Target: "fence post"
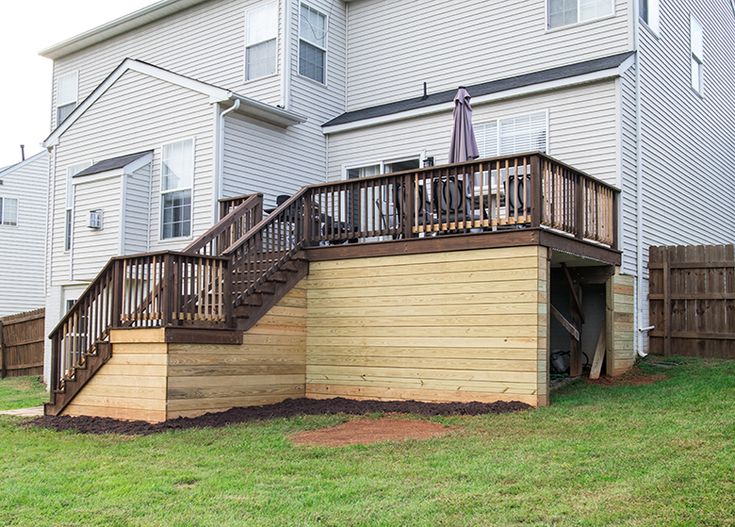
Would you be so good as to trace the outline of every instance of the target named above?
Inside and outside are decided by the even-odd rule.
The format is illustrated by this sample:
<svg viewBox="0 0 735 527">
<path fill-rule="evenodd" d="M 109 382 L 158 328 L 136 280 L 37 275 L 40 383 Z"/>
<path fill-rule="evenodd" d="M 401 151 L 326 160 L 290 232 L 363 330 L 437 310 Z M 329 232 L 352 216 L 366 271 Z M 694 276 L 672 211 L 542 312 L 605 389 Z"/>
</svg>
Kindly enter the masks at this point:
<svg viewBox="0 0 735 527">
<path fill-rule="evenodd" d="M 670 269 L 670 254 L 668 248 L 662 248 L 663 264 L 663 272 L 664 320 L 664 356 L 671 356 L 671 335 L 672 331 L 671 326 L 671 292 Z"/>
<path fill-rule="evenodd" d="M 4 335 L 3 322 L 0 318 L 0 379 L 5 378 L 6 374 L 5 354 L 6 352 L 4 342 Z"/>
<path fill-rule="evenodd" d="M 542 188 L 541 165 L 541 157 L 537 154 L 530 157 L 531 185 L 531 227 L 536 228 L 540 227 L 543 219 L 542 216 Z M 500 184 L 498 173 L 498 185 Z"/>
</svg>

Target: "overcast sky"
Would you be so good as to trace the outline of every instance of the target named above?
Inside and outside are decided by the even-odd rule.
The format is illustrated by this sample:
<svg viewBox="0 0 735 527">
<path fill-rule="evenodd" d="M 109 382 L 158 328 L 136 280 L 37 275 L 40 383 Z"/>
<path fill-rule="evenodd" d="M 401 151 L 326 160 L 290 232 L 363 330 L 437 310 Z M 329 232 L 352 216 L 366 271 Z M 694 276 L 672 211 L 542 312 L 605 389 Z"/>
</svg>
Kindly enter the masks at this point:
<svg viewBox="0 0 735 527">
<path fill-rule="evenodd" d="M 0 168 L 20 161 L 20 144 L 26 144 L 26 154 L 31 155 L 41 151 L 40 142 L 49 134 L 50 118 L 51 82 L 52 61 L 38 56 L 40 50 L 147 5 L 152 4 L 154 0 L 121 0 L 116 2 L 92 0 L 0 0 Z"/>
</svg>

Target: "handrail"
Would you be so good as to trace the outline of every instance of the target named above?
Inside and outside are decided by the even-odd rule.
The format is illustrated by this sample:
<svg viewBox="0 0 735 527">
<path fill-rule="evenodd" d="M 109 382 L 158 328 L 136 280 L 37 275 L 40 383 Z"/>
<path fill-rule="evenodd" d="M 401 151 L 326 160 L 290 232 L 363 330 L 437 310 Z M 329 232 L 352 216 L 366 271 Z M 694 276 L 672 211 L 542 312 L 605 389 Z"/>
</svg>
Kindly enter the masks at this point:
<svg viewBox="0 0 735 527">
<path fill-rule="evenodd" d="M 211 255 L 215 250 L 220 254 L 231 244 L 231 239 L 240 237 L 242 233 L 247 232 L 262 219 L 263 194 L 254 194 L 253 195 L 228 198 L 225 202 L 244 200 L 235 207 L 208 230 L 183 249 L 183 253 L 197 253 L 208 248 Z"/>
</svg>

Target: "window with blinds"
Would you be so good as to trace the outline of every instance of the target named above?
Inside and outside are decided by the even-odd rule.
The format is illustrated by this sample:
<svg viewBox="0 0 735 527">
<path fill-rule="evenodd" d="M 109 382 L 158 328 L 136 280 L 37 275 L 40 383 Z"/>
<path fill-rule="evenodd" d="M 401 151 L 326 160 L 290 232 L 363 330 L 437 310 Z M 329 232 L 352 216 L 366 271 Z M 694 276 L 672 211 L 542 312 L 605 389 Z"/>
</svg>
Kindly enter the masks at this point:
<svg viewBox="0 0 735 527">
<path fill-rule="evenodd" d="M 540 111 L 491 121 L 483 123 L 477 123 L 474 127 L 480 157 L 490 157 L 524 152 L 537 151 L 546 152 L 548 139 L 547 120 L 547 111 Z"/>
</svg>

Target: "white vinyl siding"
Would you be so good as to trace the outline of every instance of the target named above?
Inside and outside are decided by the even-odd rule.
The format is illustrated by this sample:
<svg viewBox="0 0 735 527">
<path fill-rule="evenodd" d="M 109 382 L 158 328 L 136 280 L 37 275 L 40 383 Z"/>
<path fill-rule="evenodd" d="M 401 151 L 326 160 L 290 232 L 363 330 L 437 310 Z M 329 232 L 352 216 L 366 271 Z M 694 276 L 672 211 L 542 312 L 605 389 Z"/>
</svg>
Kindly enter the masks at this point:
<svg viewBox="0 0 735 527">
<path fill-rule="evenodd" d="M 260 0 L 211 0 L 176 13 L 54 61 L 54 79 L 57 84 L 60 77 L 71 71 L 79 71 L 79 101 L 83 100 L 116 67 L 127 57 L 138 59 L 175 72 L 198 79 L 271 104 L 279 104 L 281 100 L 281 80 L 276 74 L 246 82 L 244 73 L 245 55 L 245 10 L 258 4 Z M 278 39 L 279 50 L 276 55 L 280 62 L 282 39 Z"/>
<path fill-rule="evenodd" d="M 161 239 L 167 239 L 191 236 L 191 226 L 192 189 L 194 174 L 194 142 L 191 138 L 162 146 L 161 178 Z"/>
<path fill-rule="evenodd" d="M 419 3 L 393 0 L 350 2 L 347 34 L 349 54 L 348 77 L 348 111 L 419 96 L 422 92 L 423 82 L 427 82 L 430 93 L 456 89 L 459 85 L 468 86 L 625 52 L 632 49 L 628 21 L 630 0 L 615 0 L 614 15 L 594 23 L 571 26 L 559 31 L 546 31 L 546 0 L 503 2 L 464 0 L 426 0 Z"/>
<path fill-rule="evenodd" d="M 270 1 L 254 6 L 246 11 L 246 26 L 245 77 L 247 81 L 274 74 L 277 67 L 277 40 L 279 27 L 277 2 Z"/>
<path fill-rule="evenodd" d="M 703 90 L 704 49 L 704 44 L 703 29 L 700 23 L 693 17 L 690 18 L 690 38 L 691 60 L 691 85 L 694 90 L 701 94 Z"/>
<path fill-rule="evenodd" d="M 302 3 L 300 7 L 299 42 L 299 74 L 326 85 L 327 43 L 327 35 L 328 29 L 327 16 L 309 5 Z"/>
<path fill-rule="evenodd" d="M 614 14 L 614 0 L 548 0 L 548 27 L 551 29 L 568 25 L 600 19 Z"/>
<path fill-rule="evenodd" d="M 18 199 L 5 197 L 0 196 L 0 224 L 8 226 L 17 226 L 18 222 Z"/>
<path fill-rule="evenodd" d="M 93 164 L 90 160 L 85 162 L 75 164 L 67 168 L 66 173 L 66 181 L 65 185 L 66 191 L 66 208 L 64 222 L 64 251 L 70 251 L 73 241 L 73 218 L 74 192 L 73 177 Z"/>
<path fill-rule="evenodd" d="M 732 154 L 735 150 L 735 106 L 732 102 L 732 88 L 735 84 L 735 70 L 732 66 L 735 49 L 732 12 L 727 2 L 690 0 L 679 2 L 661 2 L 661 38 L 657 38 L 649 31 L 639 32 L 640 101 L 642 206 L 642 282 L 638 294 L 642 328 L 648 326 L 647 267 L 649 245 L 686 245 L 732 243 L 735 221 Z M 692 15 L 705 30 L 705 98 L 691 88 L 691 19 Z"/>
<path fill-rule="evenodd" d="M 616 101 L 615 82 L 608 81 L 532 96 L 489 104 L 475 105 L 473 109 L 474 122 L 480 123 L 532 114 L 548 114 L 548 153 L 607 182 L 618 185 Z M 447 163 L 452 130 L 452 114 L 449 110 L 443 113 L 330 135 L 329 140 L 329 180 L 335 180 L 343 178 L 343 167 L 356 167 L 365 166 L 379 159 L 396 159 L 412 152 L 425 152 L 426 157 L 434 157 L 436 165 Z"/>
<path fill-rule="evenodd" d="M 13 221 L 12 203 L 17 203 L 15 225 L 0 225 L 0 242 L 2 246 L 0 253 L 0 317 L 42 307 L 44 303 L 44 264 L 46 233 L 46 220 L 48 189 L 48 152 L 42 152 L 13 167 L 7 169 L 0 177 L 0 204 L 2 221 Z"/>
<path fill-rule="evenodd" d="M 547 111 L 541 111 L 528 114 L 523 114 L 492 121 L 474 124 L 474 126 L 480 157 L 489 157 L 523 152 L 538 151 L 546 152 L 548 136 Z"/>
<path fill-rule="evenodd" d="M 151 192 L 151 163 L 137 170 L 133 174 L 126 176 L 124 203 L 124 209 L 123 254 L 133 254 L 148 251 L 150 244 Z"/>
<path fill-rule="evenodd" d="M 56 114 L 57 123 L 61 123 L 76 107 L 78 100 L 79 71 L 71 71 L 59 77 L 57 83 L 56 109 L 57 115 Z"/>
<path fill-rule="evenodd" d="M 140 151 L 153 150 L 149 230 L 150 250 L 179 249 L 187 243 L 183 239 L 161 240 L 160 231 L 161 145 L 187 138 L 194 138 L 194 180 L 193 184 L 191 234 L 195 237 L 211 226 L 213 217 L 214 155 L 214 112 L 207 96 L 137 72 L 128 71 L 63 135 L 54 151 L 56 156 L 51 207 L 52 246 L 49 250 L 52 285 L 62 285 L 74 280 L 87 280 L 94 277 L 75 271 L 81 263 L 97 256 L 75 246 L 73 241 L 71 254 L 63 253 L 66 167 L 87 159 L 103 160 Z M 105 254 L 105 259 L 118 255 L 121 250 L 119 240 L 115 250 Z M 105 210 L 105 231 L 111 223 L 110 214 Z"/>
</svg>

